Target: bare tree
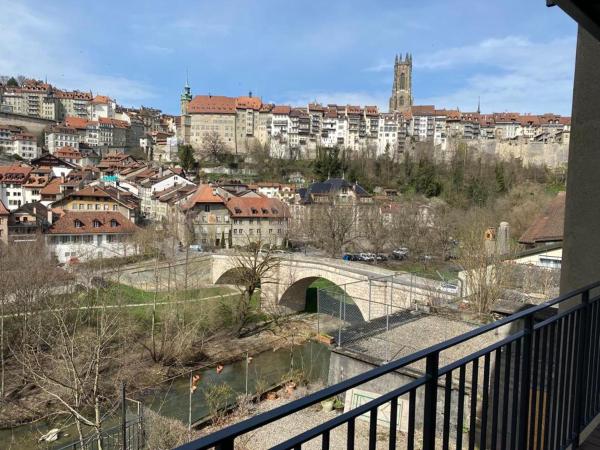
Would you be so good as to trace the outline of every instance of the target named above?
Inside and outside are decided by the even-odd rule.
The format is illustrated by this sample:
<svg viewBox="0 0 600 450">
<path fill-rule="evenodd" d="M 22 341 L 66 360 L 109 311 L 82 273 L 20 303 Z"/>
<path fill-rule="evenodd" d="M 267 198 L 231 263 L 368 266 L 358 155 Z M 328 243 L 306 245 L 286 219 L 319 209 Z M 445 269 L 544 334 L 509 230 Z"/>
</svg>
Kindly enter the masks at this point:
<svg viewBox="0 0 600 450">
<path fill-rule="evenodd" d="M 48 298 L 44 303 L 44 310 L 36 315 L 44 320 L 44 327 L 37 326 L 36 321 L 29 321 L 26 326 L 26 332 L 35 338 L 12 350 L 13 354 L 23 368 L 27 378 L 48 397 L 52 399 L 55 413 L 69 417 L 75 421 L 81 442 L 85 435 L 85 427 L 91 427 L 98 438 L 98 444 L 101 449 L 100 437 L 105 419 L 105 412 L 111 410 L 119 400 L 115 383 L 118 378 L 115 373 L 119 365 L 121 349 L 119 345 L 118 335 L 124 328 L 120 326 L 118 309 L 105 309 L 104 296 L 100 290 L 96 290 L 94 295 L 87 296 L 90 302 L 85 309 L 74 299 L 69 302 L 69 296 L 57 299 Z"/>
<path fill-rule="evenodd" d="M 361 207 L 351 203 L 340 202 L 331 197 L 327 203 L 320 203 L 308 206 L 307 205 L 309 217 L 307 224 L 310 234 L 318 246 L 323 249 L 332 257 L 339 257 L 346 246 L 355 241 L 357 234 L 358 220 L 359 214 L 358 209 Z"/>
<path fill-rule="evenodd" d="M 388 247 L 392 241 L 392 230 L 390 229 L 389 216 L 383 214 L 379 205 L 362 206 L 359 212 L 359 224 L 360 234 L 363 240 L 367 243 L 369 250 L 377 254 L 381 254 L 388 249 Z"/>
<path fill-rule="evenodd" d="M 224 158 L 228 153 L 228 149 L 220 134 L 216 131 L 210 131 L 203 135 L 201 147 L 202 157 L 206 157 L 216 162 L 222 162 Z"/>
<path fill-rule="evenodd" d="M 244 329 L 254 317 L 254 311 L 252 303 L 252 297 L 259 288 L 263 291 L 266 286 L 277 282 L 277 273 L 280 263 L 280 259 L 270 246 L 265 244 L 260 240 L 253 242 L 249 242 L 245 250 L 238 254 L 231 257 L 229 263 L 233 271 L 233 279 L 240 291 L 239 301 L 235 302 L 230 308 L 230 312 L 232 316 L 234 328 L 234 333 L 238 336 L 242 335 Z"/>
<path fill-rule="evenodd" d="M 462 276 L 464 284 L 464 291 L 473 310 L 482 317 L 489 314 L 494 303 L 502 297 L 506 278 L 509 274 L 509 268 L 503 262 L 507 255 L 499 256 L 495 250 L 495 245 L 486 245 L 485 232 L 490 223 L 489 214 L 478 209 L 469 212 L 463 223 L 463 228 L 460 232 L 460 254 L 459 263 L 463 267 Z"/>
</svg>

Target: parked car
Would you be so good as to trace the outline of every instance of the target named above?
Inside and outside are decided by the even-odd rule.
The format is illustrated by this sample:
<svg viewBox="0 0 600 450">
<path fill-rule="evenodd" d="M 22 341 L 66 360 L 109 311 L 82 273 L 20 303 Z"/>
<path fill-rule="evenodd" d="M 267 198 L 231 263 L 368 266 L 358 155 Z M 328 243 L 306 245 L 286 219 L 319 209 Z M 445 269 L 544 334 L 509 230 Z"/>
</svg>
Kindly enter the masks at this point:
<svg viewBox="0 0 600 450">
<path fill-rule="evenodd" d="M 408 248 L 404 247 L 401 247 L 397 249 L 392 251 L 391 257 L 394 259 L 399 260 L 403 260 L 407 258 L 409 253 Z"/>
<path fill-rule="evenodd" d="M 447 282 L 443 282 L 439 289 L 439 290 L 443 292 L 453 294 L 457 294 L 459 293 L 459 289 L 458 285 L 451 283 Z"/>
<path fill-rule="evenodd" d="M 371 253 L 360 253 L 359 255 L 360 261 L 370 262 L 374 262 L 376 258 L 375 254 Z"/>
<path fill-rule="evenodd" d="M 189 247 L 190 251 L 203 252 L 203 248 L 201 244 L 191 244 Z"/>
<path fill-rule="evenodd" d="M 387 261 L 388 259 L 388 257 L 386 255 L 382 254 L 377 254 L 376 256 L 376 260 L 379 261 Z"/>
</svg>

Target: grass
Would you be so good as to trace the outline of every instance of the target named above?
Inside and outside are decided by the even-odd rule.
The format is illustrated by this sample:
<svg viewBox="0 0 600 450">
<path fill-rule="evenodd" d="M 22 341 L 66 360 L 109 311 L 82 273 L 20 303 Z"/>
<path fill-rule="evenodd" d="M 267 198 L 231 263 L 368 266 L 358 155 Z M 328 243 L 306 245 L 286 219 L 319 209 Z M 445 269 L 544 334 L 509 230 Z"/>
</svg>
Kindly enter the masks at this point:
<svg viewBox="0 0 600 450">
<path fill-rule="evenodd" d="M 345 298 L 347 303 L 351 303 L 352 301 L 351 297 L 347 295 L 344 297 L 344 290 L 334 283 L 324 278 L 318 278 L 307 288 L 306 295 L 306 301 L 305 312 L 317 312 L 317 291 L 320 290 L 326 289 L 334 296 L 338 298 Z"/>
<path fill-rule="evenodd" d="M 185 290 L 180 290 L 169 292 L 160 291 L 156 293 L 156 298 L 157 302 L 179 301 L 192 300 L 214 296 L 231 294 L 237 292 L 231 288 L 215 286 L 215 287 L 198 288 Z M 108 297 L 115 303 L 121 302 L 122 304 L 153 303 L 155 292 L 144 290 L 123 284 L 112 283 L 106 290 L 112 294 Z"/>
</svg>

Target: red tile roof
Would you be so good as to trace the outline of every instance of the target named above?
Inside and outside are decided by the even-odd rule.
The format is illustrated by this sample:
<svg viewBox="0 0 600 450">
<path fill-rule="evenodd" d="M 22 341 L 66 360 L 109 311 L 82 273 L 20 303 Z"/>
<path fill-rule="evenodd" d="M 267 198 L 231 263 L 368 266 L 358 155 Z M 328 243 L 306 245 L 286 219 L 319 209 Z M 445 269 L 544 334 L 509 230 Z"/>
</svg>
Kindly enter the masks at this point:
<svg viewBox="0 0 600 450">
<path fill-rule="evenodd" d="M 47 234 L 75 234 L 79 235 L 86 234 L 112 234 L 125 233 L 130 234 L 135 232 L 140 229 L 120 213 L 111 211 L 92 211 L 88 212 L 70 211 L 65 213 L 48 229 Z M 94 227 L 95 220 L 99 226 Z M 80 226 L 77 226 L 78 222 Z"/>
<path fill-rule="evenodd" d="M 233 218 L 285 218 L 289 217 L 289 211 L 287 207 L 284 203 L 277 199 L 260 196 L 261 197 L 232 197 L 226 202 L 226 206 Z"/>
<path fill-rule="evenodd" d="M 291 107 L 290 106 L 282 105 L 275 105 L 272 110 L 272 114 L 285 115 L 289 115 L 291 111 Z"/>
<path fill-rule="evenodd" d="M 196 190 L 189 200 L 183 207 L 183 209 L 189 209 L 198 204 L 203 204 L 207 203 L 212 204 L 221 204 L 226 203 L 224 199 L 218 195 L 214 193 L 214 188 L 207 184 L 200 184 Z"/>
<path fill-rule="evenodd" d="M 0 215 L 9 215 L 10 213 L 10 212 L 6 207 L 0 198 Z"/>
<path fill-rule="evenodd" d="M 559 192 L 555 198 L 550 203 L 541 215 L 536 218 L 535 220 L 519 239 L 519 243 L 532 245 L 537 243 L 563 241 L 564 231 L 565 203 L 565 192 Z"/>
<path fill-rule="evenodd" d="M 97 104 L 107 104 L 112 100 L 107 96 L 101 95 L 97 95 L 92 99 L 92 103 Z"/>
<path fill-rule="evenodd" d="M 25 165 L 12 165 L 10 166 L 0 166 L 0 183 L 20 184 L 24 184 L 27 180 L 32 169 L 32 167 Z"/>
<path fill-rule="evenodd" d="M 242 109 L 247 109 L 260 110 L 262 103 L 261 99 L 257 97 L 247 97 L 243 96 L 236 98 L 236 107 Z"/>
<path fill-rule="evenodd" d="M 66 117 L 64 121 L 65 125 L 72 128 L 79 129 L 85 129 L 87 126 L 89 122 L 87 119 L 78 117 Z"/>
<path fill-rule="evenodd" d="M 61 191 L 60 188 L 62 181 L 60 178 L 54 178 L 43 188 L 39 191 L 41 195 L 54 196 L 60 194 Z"/>
<path fill-rule="evenodd" d="M 206 95 L 200 95 L 193 98 L 190 102 L 188 108 L 189 113 L 222 114 L 235 114 L 236 110 L 236 99 L 231 97 Z"/>
<path fill-rule="evenodd" d="M 54 155 L 59 158 L 63 158 L 80 159 L 82 158 L 82 154 L 76 149 L 72 147 L 68 146 L 63 146 L 65 147 L 61 147 L 54 152 Z"/>
</svg>

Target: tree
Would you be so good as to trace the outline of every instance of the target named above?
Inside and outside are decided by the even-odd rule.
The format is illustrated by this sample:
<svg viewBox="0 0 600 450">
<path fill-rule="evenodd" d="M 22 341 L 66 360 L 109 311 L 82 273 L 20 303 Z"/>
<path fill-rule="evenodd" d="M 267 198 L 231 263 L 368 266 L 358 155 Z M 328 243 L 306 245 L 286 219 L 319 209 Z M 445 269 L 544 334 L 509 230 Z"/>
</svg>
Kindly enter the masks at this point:
<svg viewBox="0 0 600 450">
<path fill-rule="evenodd" d="M 104 412 L 115 407 L 119 400 L 118 393 L 122 347 L 118 343 L 120 334 L 127 332 L 128 327 L 121 326 L 119 309 L 106 309 L 105 292 L 96 288 L 87 292 L 83 299 L 73 296 L 52 297 L 47 295 L 39 302 L 43 310 L 25 324 L 25 330 L 29 338 L 20 346 L 12 348 L 12 353 L 23 369 L 26 379 L 52 400 L 54 414 L 69 417 L 75 422 L 81 443 L 85 436 L 85 427 L 91 427 L 98 439 L 99 448 L 102 448 L 100 438 L 106 416 Z M 44 326 L 39 326 L 38 320 L 43 318 Z"/>
<path fill-rule="evenodd" d="M 11 87 L 17 87 L 20 85 L 14 77 L 10 77 L 12 78 L 9 78 L 6 84 L 6 86 Z"/>
<path fill-rule="evenodd" d="M 358 215 L 360 206 L 354 204 L 338 202 L 332 194 L 327 203 L 320 203 L 307 206 L 309 218 L 305 225 L 309 231 L 309 235 L 318 246 L 323 249 L 332 257 L 339 257 L 345 246 L 353 242 L 357 236 Z"/>
<path fill-rule="evenodd" d="M 255 313 L 252 303 L 252 298 L 258 289 L 264 290 L 265 285 L 277 283 L 276 274 L 280 264 L 280 259 L 270 246 L 265 244 L 262 240 L 249 242 L 245 250 L 230 258 L 229 264 L 234 273 L 233 278 L 240 292 L 239 300 L 230 306 L 225 306 L 233 318 L 233 331 L 238 337 L 242 336 L 245 328 L 252 320 Z"/>
<path fill-rule="evenodd" d="M 368 244 L 369 250 L 376 254 L 381 254 L 386 250 L 390 243 L 392 238 L 392 233 L 390 227 L 390 214 L 389 209 L 382 210 L 378 205 L 362 206 L 359 212 L 359 227 L 362 237 Z M 386 205 L 388 209 L 392 206 Z"/>
<path fill-rule="evenodd" d="M 205 133 L 202 140 L 201 149 L 203 156 L 208 158 L 215 162 L 221 163 L 225 160 L 229 153 L 227 147 L 220 134 L 216 131 L 211 131 L 206 133 Z"/>
<path fill-rule="evenodd" d="M 504 290 L 503 283 L 507 275 L 507 267 L 503 262 L 506 255 L 501 256 L 496 254 L 495 247 L 487 247 L 484 238 L 485 230 L 494 219 L 487 211 L 477 208 L 471 210 L 461 222 L 463 228 L 459 231 L 460 249 L 460 255 L 459 262 L 463 268 L 464 280 L 464 291 L 474 312 L 483 317 L 489 314 L 494 303 L 501 298 Z"/>
<path fill-rule="evenodd" d="M 196 163 L 194 156 L 194 151 L 191 145 L 180 145 L 178 151 L 179 160 L 182 167 L 186 172 L 190 172 L 194 167 Z"/>
<path fill-rule="evenodd" d="M 317 156 L 313 164 L 315 173 L 321 181 L 331 178 L 340 177 L 347 168 L 345 152 L 340 152 L 339 146 L 332 148 L 317 148 Z"/>
</svg>

